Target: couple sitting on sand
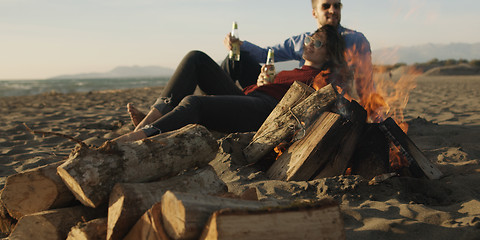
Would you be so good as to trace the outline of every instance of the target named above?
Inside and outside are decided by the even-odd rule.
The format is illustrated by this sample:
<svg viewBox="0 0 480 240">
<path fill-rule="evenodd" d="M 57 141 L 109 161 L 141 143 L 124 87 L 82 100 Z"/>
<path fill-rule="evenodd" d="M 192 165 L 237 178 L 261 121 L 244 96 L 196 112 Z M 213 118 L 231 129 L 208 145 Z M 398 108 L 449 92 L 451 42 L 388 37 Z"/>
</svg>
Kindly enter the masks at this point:
<svg viewBox="0 0 480 240">
<path fill-rule="evenodd" d="M 306 63 L 300 68 L 288 71 L 281 71 L 275 77 L 272 83 L 263 84 L 266 73 L 262 70 L 257 79 L 257 83 L 246 87 L 242 90 L 238 88 L 232 79 L 219 65 L 203 52 L 193 51 L 186 55 L 169 81 L 162 93 L 147 115 L 140 112 L 132 104 L 128 104 L 128 110 L 136 130 L 116 138 L 112 141 L 124 142 L 140 140 L 160 133 L 178 129 L 189 124 L 200 124 L 212 130 L 223 132 L 239 132 L 256 131 L 265 120 L 292 84 L 297 80 L 311 86 L 314 81 L 317 86 L 321 87 L 331 83 L 345 90 L 349 89 L 351 79 L 337 73 L 334 78 L 330 73 L 346 72 L 347 65 L 344 58 L 344 52 L 345 44 L 336 27 L 324 25 L 311 35 L 305 38 L 302 57 Z M 197 96 L 192 95 L 197 86 L 208 95 Z"/>
</svg>

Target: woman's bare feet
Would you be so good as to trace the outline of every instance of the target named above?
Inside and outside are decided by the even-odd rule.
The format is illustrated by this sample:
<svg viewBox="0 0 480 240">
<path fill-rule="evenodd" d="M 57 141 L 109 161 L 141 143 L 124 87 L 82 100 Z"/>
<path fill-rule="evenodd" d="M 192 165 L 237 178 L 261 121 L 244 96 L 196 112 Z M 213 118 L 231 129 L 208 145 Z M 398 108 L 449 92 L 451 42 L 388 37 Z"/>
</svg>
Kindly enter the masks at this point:
<svg viewBox="0 0 480 240">
<path fill-rule="evenodd" d="M 127 111 L 129 112 L 132 122 L 135 127 L 144 119 L 146 115 L 137 109 L 136 109 L 132 103 L 128 103 L 127 106 Z"/>
</svg>

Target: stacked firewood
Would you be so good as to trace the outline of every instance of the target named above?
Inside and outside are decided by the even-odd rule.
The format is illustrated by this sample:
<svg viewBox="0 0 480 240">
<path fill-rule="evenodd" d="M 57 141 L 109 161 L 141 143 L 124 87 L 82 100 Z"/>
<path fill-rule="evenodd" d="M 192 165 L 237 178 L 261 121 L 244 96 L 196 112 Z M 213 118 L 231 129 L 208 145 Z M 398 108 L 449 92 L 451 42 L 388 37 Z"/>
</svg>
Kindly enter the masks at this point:
<svg viewBox="0 0 480 240">
<path fill-rule="evenodd" d="M 219 144 L 207 129 L 199 125 L 189 125 L 181 129 L 132 143 L 107 142 L 99 148 L 93 148 L 80 144 L 74 149 L 67 160 L 16 174 L 8 177 L 0 196 L 0 231 L 10 233 L 9 239 L 339 239 L 345 238 L 341 213 L 337 203 L 326 199 L 306 202 L 276 201 L 260 201 L 254 196 L 232 196 L 214 168 L 210 165 L 218 156 Z M 268 178 L 287 181 L 294 180 L 308 180 L 344 174 L 347 168 L 355 165 L 355 159 L 362 155 L 360 140 L 368 129 L 365 110 L 354 101 L 347 101 L 330 85 L 316 91 L 300 83 L 294 83 L 290 89 L 243 151 L 246 160 L 252 164 L 257 162 L 273 151 L 276 146 L 287 143 L 288 147 L 266 171 Z M 388 122 L 378 127 L 383 131 L 379 134 L 400 146 L 413 164 L 420 162 L 419 167 L 428 178 L 441 178 L 441 173 L 425 159 L 416 146 L 403 134 L 396 131 L 395 126 Z M 364 175 L 386 173 L 384 168 L 366 170 Z M 368 159 L 378 159 L 375 154 L 370 154 Z"/>
</svg>

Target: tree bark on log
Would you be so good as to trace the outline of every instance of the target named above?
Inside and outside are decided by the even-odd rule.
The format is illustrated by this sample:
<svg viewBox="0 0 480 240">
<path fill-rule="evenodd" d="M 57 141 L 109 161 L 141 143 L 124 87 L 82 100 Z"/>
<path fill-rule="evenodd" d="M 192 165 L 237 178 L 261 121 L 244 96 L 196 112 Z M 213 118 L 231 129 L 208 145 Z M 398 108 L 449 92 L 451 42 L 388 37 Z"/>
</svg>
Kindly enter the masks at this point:
<svg viewBox="0 0 480 240">
<path fill-rule="evenodd" d="M 264 210 L 236 210 L 228 209 L 216 211 L 210 218 L 201 236 L 200 240 L 225 240 L 229 239 L 242 240 L 258 239 L 267 240 L 314 239 L 345 239 L 345 233 L 343 219 L 338 204 L 330 200 L 326 200 L 313 204 L 302 204 L 294 207 L 282 208 L 276 208 Z"/>
<path fill-rule="evenodd" d="M 1 194 L 1 198 L 6 209 L 12 218 L 19 219 L 25 215 L 55 208 L 60 208 L 73 205 L 75 204 L 75 198 L 61 179 L 56 173 L 56 168 L 64 162 L 62 161 L 22 172 L 12 175 L 7 178 L 5 186 Z"/>
<path fill-rule="evenodd" d="M 182 193 L 167 191 L 162 198 L 161 202 L 162 208 L 162 218 L 165 230 L 171 239 L 198 239 L 210 215 L 215 211 L 226 208 L 245 209 L 257 209 L 276 206 L 280 204 L 276 202 L 264 202 L 225 198 L 199 194 Z"/>
<path fill-rule="evenodd" d="M 124 240 L 170 240 L 163 226 L 162 216 L 161 209 L 161 202 L 158 202 L 151 207 L 137 222 L 127 235 L 125 236 Z"/>
<path fill-rule="evenodd" d="M 119 182 L 149 182 L 167 176 L 173 176 L 186 169 L 190 169 L 199 166 L 205 166 L 213 159 L 218 148 L 218 144 L 209 131 L 203 126 L 191 124 L 172 132 L 161 134 L 151 138 L 139 141 L 126 143 L 108 142 L 98 149 L 86 149 L 78 146 L 66 162 L 57 168 L 57 172 L 75 196 L 79 200 L 85 205 L 91 207 L 96 207 L 106 202 L 111 191 L 115 184 Z"/>
<path fill-rule="evenodd" d="M 67 236 L 72 227 L 76 225 L 78 222 L 91 220 L 96 218 L 105 216 L 106 212 L 79 205 L 81 206 L 66 208 L 49 210 L 37 213 L 26 215 L 19 219 L 17 224 L 9 237 L 9 240 L 23 240 L 27 239 L 46 240 L 61 240 L 66 239 Z"/>
<path fill-rule="evenodd" d="M 262 125 L 259 132 L 255 135 L 250 143 L 244 150 L 244 154 L 248 163 L 255 163 L 283 141 L 293 136 L 296 131 L 300 130 L 302 134 L 323 112 L 329 110 L 337 98 L 337 95 L 331 83 L 323 88 L 314 92 L 307 97 L 309 91 L 302 87 L 291 87 L 287 93 L 292 96 L 290 100 L 286 100 L 284 104 L 276 107 L 273 112 L 277 117 L 268 118 Z M 276 112 L 277 107 L 280 109 Z M 292 104 L 292 106 L 287 105 Z"/>
<path fill-rule="evenodd" d="M 108 216 L 108 228 L 107 239 L 121 239 L 127 234 L 130 229 L 143 214 L 156 203 L 161 201 L 162 196 L 167 190 L 191 192 L 194 193 L 213 194 L 227 192 L 227 186 L 216 174 L 212 166 L 208 166 L 198 170 L 185 173 L 185 174 L 157 182 L 145 183 L 117 183 L 110 194 Z"/>
<path fill-rule="evenodd" d="M 66 240 L 103 240 L 106 238 L 107 228 L 107 218 L 100 218 L 89 221 L 85 223 L 82 222 L 71 228 L 70 232 L 69 232 Z"/>
</svg>

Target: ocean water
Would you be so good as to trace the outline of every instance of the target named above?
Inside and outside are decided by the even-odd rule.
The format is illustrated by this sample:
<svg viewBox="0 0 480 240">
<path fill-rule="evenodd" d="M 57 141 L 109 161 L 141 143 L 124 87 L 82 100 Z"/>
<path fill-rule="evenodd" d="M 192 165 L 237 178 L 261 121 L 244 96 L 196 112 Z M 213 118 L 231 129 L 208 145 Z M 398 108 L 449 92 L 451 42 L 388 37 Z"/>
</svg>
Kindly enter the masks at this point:
<svg viewBox="0 0 480 240">
<path fill-rule="evenodd" d="M 147 87 L 158 86 L 164 86 L 170 78 L 168 77 L 158 77 L 154 78 L 123 78 L 101 79 L 58 79 L 36 80 L 0 80 L 0 97 L 34 95 L 54 91 L 60 93 L 85 92 L 105 90 L 122 89 Z"/>
</svg>

